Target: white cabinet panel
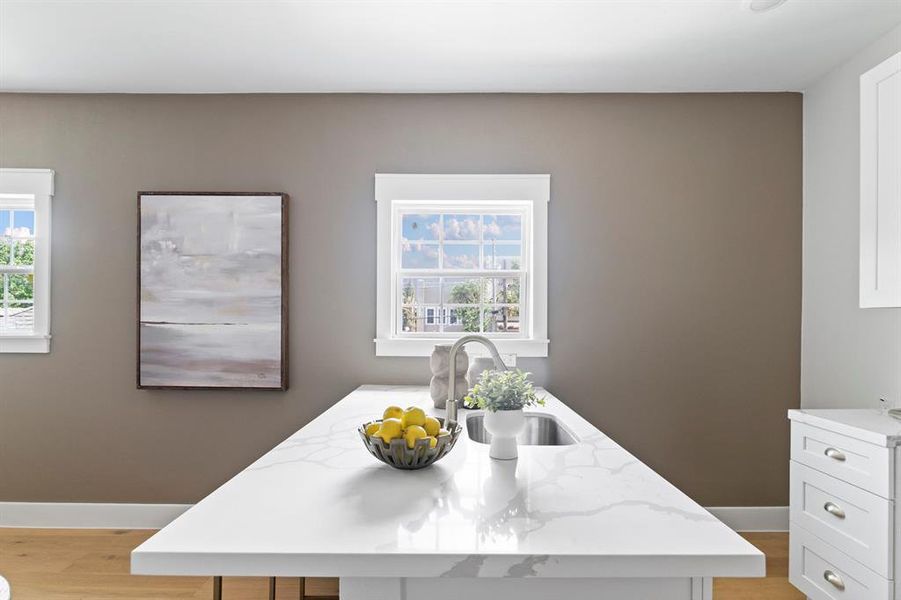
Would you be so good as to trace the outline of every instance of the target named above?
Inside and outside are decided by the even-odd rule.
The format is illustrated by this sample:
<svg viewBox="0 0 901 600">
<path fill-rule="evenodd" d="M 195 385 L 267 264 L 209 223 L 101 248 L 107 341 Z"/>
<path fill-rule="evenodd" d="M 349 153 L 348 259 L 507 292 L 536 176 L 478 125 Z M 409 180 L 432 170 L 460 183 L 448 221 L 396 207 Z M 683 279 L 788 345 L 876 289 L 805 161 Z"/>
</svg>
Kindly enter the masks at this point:
<svg viewBox="0 0 901 600">
<path fill-rule="evenodd" d="M 793 420 L 791 427 L 791 459 L 826 474 L 864 489 L 887 499 L 894 499 L 891 474 L 893 469 L 892 456 L 892 449 L 865 442 L 833 431 L 812 426 Z"/>
<path fill-rule="evenodd" d="M 846 554 L 886 578 L 893 578 L 893 531 L 894 507 L 892 502 L 793 461 L 791 465 L 791 522 L 801 526 L 821 539 L 840 549 Z"/>
<path fill-rule="evenodd" d="M 790 532 L 790 561 L 789 578 L 791 583 L 803 592 L 812 600 L 889 600 L 893 599 L 892 581 L 884 578 L 864 567 L 854 560 L 807 531 L 793 523 Z"/>
<path fill-rule="evenodd" d="M 901 307 L 901 53 L 895 55 L 861 76 L 860 91 L 861 113 L 860 152 L 860 306 L 864 308 L 877 307 Z"/>
</svg>

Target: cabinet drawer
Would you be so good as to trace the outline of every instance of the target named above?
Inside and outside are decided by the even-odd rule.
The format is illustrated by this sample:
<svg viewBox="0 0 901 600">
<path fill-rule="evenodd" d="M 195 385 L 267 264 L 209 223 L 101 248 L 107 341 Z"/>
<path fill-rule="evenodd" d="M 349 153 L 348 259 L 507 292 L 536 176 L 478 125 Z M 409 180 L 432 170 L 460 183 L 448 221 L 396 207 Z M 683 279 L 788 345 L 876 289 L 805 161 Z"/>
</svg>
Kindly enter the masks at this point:
<svg viewBox="0 0 901 600">
<path fill-rule="evenodd" d="M 790 527 L 790 554 L 789 581 L 812 600 L 893 600 L 892 582 L 873 572 L 796 524 L 792 523 Z"/>
<path fill-rule="evenodd" d="M 892 536 L 893 514 L 894 503 L 793 461 L 791 461 L 790 514 L 791 521 L 799 525 L 886 578 L 892 578 L 893 541 Z"/>
<path fill-rule="evenodd" d="M 791 456 L 793 460 L 864 489 L 887 499 L 894 499 L 892 476 L 892 454 L 889 448 L 874 445 L 836 433 L 798 422 L 792 422 L 791 433 Z"/>
</svg>

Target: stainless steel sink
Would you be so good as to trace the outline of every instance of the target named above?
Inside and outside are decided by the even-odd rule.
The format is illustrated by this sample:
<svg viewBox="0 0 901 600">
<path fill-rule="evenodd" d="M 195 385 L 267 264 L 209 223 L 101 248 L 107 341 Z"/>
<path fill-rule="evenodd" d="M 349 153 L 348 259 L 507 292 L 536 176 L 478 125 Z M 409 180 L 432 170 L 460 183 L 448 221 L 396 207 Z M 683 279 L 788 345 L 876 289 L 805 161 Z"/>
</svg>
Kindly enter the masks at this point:
<svg viewBox="0 0 901 600">
<path fill-rule="evenodd" d="M 554 446 L 571 445 L 576 443 L 575 437 L 551 415 L 543 414 L 525 413 L 525 426 L 522 432 L 517 438 L 518 444 L 523 445 Z M 469 414 L 466 419 L 466 426 L 469 438 L 478 443 L 487 444 L 491 443 L 491 434 L 484 428 L 484 413 Z"/>
</svg>

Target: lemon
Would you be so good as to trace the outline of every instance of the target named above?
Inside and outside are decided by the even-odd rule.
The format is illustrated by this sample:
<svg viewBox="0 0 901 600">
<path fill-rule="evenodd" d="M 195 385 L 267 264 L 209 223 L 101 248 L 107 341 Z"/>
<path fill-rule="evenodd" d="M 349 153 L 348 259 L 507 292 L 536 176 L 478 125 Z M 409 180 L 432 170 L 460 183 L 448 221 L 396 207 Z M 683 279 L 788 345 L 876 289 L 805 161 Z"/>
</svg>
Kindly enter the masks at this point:
<svg viewBox="0 0 901 600">
<path fill-rule="evenodd" d="M 413 425 L 406 428 L 403 434 L 405 440 L 408 448 L 413 449 L 417 440 L 423 438 L 427 437 L 426 431 L 421 426 Z"/>
<path fill-rule="evenodd" d="M 421 427 L 425 425 L 426 421 L 426 416 L 422 408 L 414 407 L 408 407 L 403 413 L 402 421 L 405 429 L 412 426 L 417 426 Z"/>
<path fill-rule="evenodd" d="M 433 437 L 437 435 L 440 429 L 440 422 L 436 418 L 428 415 L 425 419 L 425 422 L 423 426 L 426 431 L 428 435 Z"/>
<path fill-rule="evenodd" d="M 397 406 L 392 405 L 386 408 L 383 414 L 383 419 L 394 418 L 401 419 L 404 413 L 403 409 Z"/>
<path fill-rule="evenodd" d="M 429 447 L 431 448 L 435 448 L 438 442 L 437 438 L 433 436 L 429 436 Z"/>
<path fill-rule="evenodd" d="M 377 421 L 369 424 L 365 427 L 365 435 L 368 437 L 376 435 L 376 434 L 379 429 L 381 425 L 381 421 Z"/>
<path fill-rule="evenodd" d="M 448 430 L 441 428 L 443 429 L 439 429 L 438 435 L 439 437 L 441 436 L 450 435 L 450 433 Z"/>
<path fill-rule="evenodd" d="M 400 438 L 403 434 L 403 427 L 400 419 L 392 418 L 388 418 L 383 420 L 380 427 L 375 435 L 381 438 L 385 443 L 389 443 L 393 439 Z"/>
</svg>

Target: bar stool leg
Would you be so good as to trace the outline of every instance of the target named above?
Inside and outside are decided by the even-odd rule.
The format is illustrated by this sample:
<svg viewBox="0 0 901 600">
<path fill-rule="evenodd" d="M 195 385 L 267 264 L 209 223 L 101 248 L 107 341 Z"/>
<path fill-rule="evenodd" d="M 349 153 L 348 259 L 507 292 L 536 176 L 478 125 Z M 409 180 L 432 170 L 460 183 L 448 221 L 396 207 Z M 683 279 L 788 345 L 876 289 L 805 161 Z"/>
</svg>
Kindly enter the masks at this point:
<svg viewBox="0 0 901 600">
<path fill-rule="evenodd" d="M 276 596 L 276 577 L 269 577 L 269 600 L 275 600 Z"/>
<path fill-rule="evenodd" d="M 305 590 L 305 579 L 306 578 L 303 577 L 299 578 L 299 600 L 304 600 L 306 599 Z"/>
<path fill-rule="evenodd" d="M 222 600 L 222 576 L 215 576 L 213 579 L 213 600 Z"/>
</svg>

